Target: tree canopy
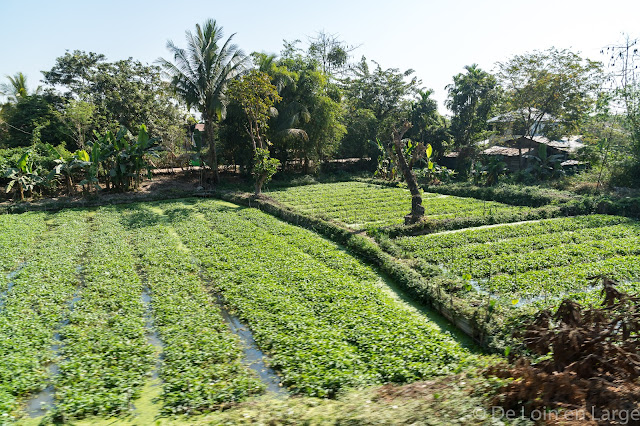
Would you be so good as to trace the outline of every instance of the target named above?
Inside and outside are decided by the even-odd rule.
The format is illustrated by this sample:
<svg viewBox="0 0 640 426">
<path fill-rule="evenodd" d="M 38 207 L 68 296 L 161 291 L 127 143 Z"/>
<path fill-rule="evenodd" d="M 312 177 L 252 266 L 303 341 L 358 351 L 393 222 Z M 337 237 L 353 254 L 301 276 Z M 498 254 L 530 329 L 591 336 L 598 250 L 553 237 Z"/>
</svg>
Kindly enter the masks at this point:
<svg viewBox="0 0 640 426">
<path fill-rule="evenodd" d="M 51 70 L 43 72 L 45 82 L 52 88 L 63 90 L 62 94 L 68 101 L 72 111 L 64 114 L 71 121 L 73 130 L 70 134 L 71 138 L 78 141 L 79 136 L 77 132 L 79 107 L 83 105 L 84 122 L 92 122 L 94 128 L 100 132 L 110 131 L 115 132 L 122 126 L 129 128 L 138 128 L 142 123 L 146 125 L 151 133 L 163 137 L 169 133 L 171 128 L 181 122 L 180 114 L 175 105 L 170 99 L 167 85 L 161 80 L 159 67 L 146 65 L 131 58 L 109 63 L 104 55 L 91 52 L 88 53 L 76 50 L 57 58 Z"/>
<path fill-rule="evenodd" d="M 551 48 L 545 51 L 537 51 L 515 56 L 504 62 L 499 62 L 497 76 L 506 93 L 506 108 L 511 114 L 515 128 L 514 132 L 524 136 L 531 136 L 537 133 L 547 134 L 552 137 L 571 134 L 576 131 L 581 123 L 586 119 L 594 104 L 601 81 L 602 71 L 601 64 L 588 59 L 584 59 L 569 50 Z"/>
<path fill-rule="evenodd" d="M 465 67 L 465 73 L 460 73 L 453 77 L 453 84 L 447 85 L 448 97 L 446 103 L 447 108 L 453 113 L 450 130 L 457 148 L 468 146 L 473 142 L 477 142 L 482 134 L 487 128 L 487 121 L 497 100 L 497 82 L 494 76 L 483 70 L 476 63 Z"/>
<path fill-rule="evenodd" d="M 171 41 L 167 41 L 167 48 L 173 56 L 173 62 L 162 58 L 158 60 L 165 73 L 170 79 L 171 86 L 175 94 L 186 103 L 188 108 L 196 107 L 200 113 L 205 123 L 205 132 L 208 140 L 210 152 L 210 165 L 213 171 L 214 183 L 219 181 L 217 154 L 215 137 L 216 125 L 226 114 L 227 99 L 226 92 L 229 83 L 246 69 L 249 65 L 249 59 L 239 47 L 232 43 L 234 34 L 221 43 L 224 37 L 223 28 L 217 24 L 215 20 L 209 19 L 201 25 L 196 24 L 195 34 L 187 30 L 186 36 L 187 42 L 187 49 L 180 48 Z"/>
</svg>

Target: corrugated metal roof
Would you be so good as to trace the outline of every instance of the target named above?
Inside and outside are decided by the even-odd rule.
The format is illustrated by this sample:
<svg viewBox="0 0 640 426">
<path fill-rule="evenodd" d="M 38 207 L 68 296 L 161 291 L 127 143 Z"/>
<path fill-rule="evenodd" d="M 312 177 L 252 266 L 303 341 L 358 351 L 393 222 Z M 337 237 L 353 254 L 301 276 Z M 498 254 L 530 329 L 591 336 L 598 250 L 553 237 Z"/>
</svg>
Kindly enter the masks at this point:
<svg viewBox="0 0 640 426">
<path fill-rule="evenodd" d="M 502 143 L 508 144 L 512 144 L 517 143 L 518 140 L 522 139 L 532 141 L 537 143 L 546 145 L 558 150 L 566 152 L 574 152 L 585 146 L 581 141 L 581 136 L 573 136 L 569 138 L 564 138 L 560 140 L 551 140 L 543 136 L 539 136 L 529 137 L 520 136 L 520 137 L 505 141 Z"/>
<path fill-rule="evenodd" d="M 520 152 L 518 148 L 513 148 L 498 146 L 494 146 L 482 151 L 482 155 L 500 155 L 508 157 L 515 157 L 519 156 Z M 524 155 L 528 154 L 534 150 L 532 149 L 522 149 L 522 154 Z"/>
<path fill-rule="evenodd" d="M 575 166 L 586 164 L 587 163 L 576 160 L 567 160 L 561 163 L 561 165 L 562 167 Z"/>
</svg>

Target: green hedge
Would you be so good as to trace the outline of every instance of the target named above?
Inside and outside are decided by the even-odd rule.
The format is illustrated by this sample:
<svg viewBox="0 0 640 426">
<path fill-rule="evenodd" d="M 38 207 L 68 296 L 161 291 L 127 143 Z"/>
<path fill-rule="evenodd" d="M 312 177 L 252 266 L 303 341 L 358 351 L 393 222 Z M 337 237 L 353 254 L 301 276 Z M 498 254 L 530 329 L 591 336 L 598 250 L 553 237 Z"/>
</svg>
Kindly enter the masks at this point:
<svg viewBox="0 0 640 426">
<path fill-rule="evenodd" d="M 571 202 L 580 198 L 580 196 L 566 191 L 562 191 L 534 186 L 509 185 L 504 184 L 488 187 L 482 187 L 473 185 L 469 183 L 460 183 L 458 184 L 444 184 L 436 186 L 429 186 L 425 191 L 457 196 L 464 197 L 470 197 L 490 201 L 495 201 L 513 205 L 533 207 L 540 207 L 548 205 L 559 205 Z"/>
</svg>

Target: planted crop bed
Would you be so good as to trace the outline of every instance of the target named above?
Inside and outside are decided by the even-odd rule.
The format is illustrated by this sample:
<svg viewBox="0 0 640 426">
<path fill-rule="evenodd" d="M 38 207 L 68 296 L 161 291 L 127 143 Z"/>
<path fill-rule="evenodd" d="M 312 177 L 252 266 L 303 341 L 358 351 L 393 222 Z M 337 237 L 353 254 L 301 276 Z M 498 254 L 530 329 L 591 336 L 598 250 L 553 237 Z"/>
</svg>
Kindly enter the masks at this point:
<svg viewBox="0 0 640 426">
<path fill-rule="evenodd" d="M 401 224 L 411 209 L 411 195 L 407 189 L 388 187 L 358 182 L 340 182 L 342 183 L 320 184 L 295 187 L 271 192 L 268 195 L 280 202 L 303 212 L 339 222 L 355 229 Z M 423 193 L 423 204 L 427 218 L 436 220 L 463 217 L 473 217 L 495 215 L 507 212 L 521 212 L 526 208 L 510 206 L 495 202 L 429 193 Z"/>
<path fill-rule="evenodd" d="M 250 324 L 261 347 L 272 355 L 272 365 L 283 373 L 283 381 L 293 392 L 316 396 L 329 396 L 346 387 L 389 382 L 407 382 L 455 371 L 469 361 L 469 353 L 425 318 L 397 302 L 385 289 L 380 277 L 374 271 L 357 261 L 334 244 L 309 231 L 294 227 L 253 209 L 243 209 L 224 202 L 209 201 L 196 204 L 199 215 L 180 205 L 168 204 L 165 208 L 175 229 L 202 264 L 207 276 L 238 314 Z"/>
<path fill-rule="evenodd" d="M 21 262 L 25 261 L 32 250 L 36 241 L 47 229 L 45 221 L 46 215 L 41 213 L 27 213 L 19 215 L 0 215 L 0 253 L 3 253 L 0 257 L 0 295 L 4 292 L 9 281 L 8 275 L 16 270 Z"/>
<path fill-rule="evenodd" d="M 376 272 L 333 243 L 312 232 L 285 223 L 259 211 L 219 201 L 176 201 L 168 203 L 142 204 L 119 208 L 105 207 L 92 211 L 28 214 L 0 218 L 7 231 L 0 240 L 2 247 L 14 250 L 3 261 L 2 272 L 17 271 L 0 307 L 0 414 L 24 415 L 26 403 L 46 387 L 53 392 L 50 420 L 65 421 L 86 417 L 127 415 L 136 409 L 138 398 L 156 372 L 162 389 L 154 403 L 163 414 L 196 414 L 219 409 L 265 391 L 265 385 L 245 362 L 241 345 L 221 316 L 218 297 L 249 326 L 260 349 L 270 356 L 264 361 L 280 373 L 282 381 L 291 393 L 327 397 L 347 388 L 391 382 L 402 383 L 455 372 L 480 360 L 421 313 L 400 301 Z M 157 333 L 161 343 L 154 347 L 149 335 Z"/>
<path fill-rule="evenodd" d="M 55 334 L 69 311 L 68 304 L 79 284 L 76 270 L 86 240 L 85 212 L 69 211 L 50 216 L 51 229 L 37 243 L 33 234 L 24 241 L 34 244 L 29 248 L 31 253 L 26 264 L 12 279 L 13 285 L 4 297 L 3 306 L 0 310 L 0 414 L 10 412 L 16 408 L 21 399 L 31 392 L 37 392 L 45 387 L 49 378 L 49 366 L 57 360 L 57 355 L 52 348 Z M 27 226 L 34 226 L 34 232 L 44 231 L 42 219 L 39 215 L 21 215 Z M 30 235 L 29 229 L 22 229 L 23 235 Z M 15 247 L 23 247 L 19 241 Z M 20 223 L 16 229 L 21 229 Z"/>
<path fill-rule="evenodd" d="M 622 281 L 634 281 L 640 278 L 640 223 L 623 217 L 594 215 L 581 217 L 552 219 L 529 223 L 508 225 L 447 233 L 400 238 L 395 241 L 406 253 L 441 267 L 456 276 L 470 278 L 484 291 L 517 300 L 538 300 L 546 298 L 555 298 L 569 294 L 589 292 L 589 277 L 603 274 Z"/>
<path fill-rule="evenodd" d="M 146 280 L 150 294 L 155 326 L 158 330 L 163 343 L 161 377 L 163 384 L 162 396 L 165 413 L 185 413 L 189 414 L 210 411 L 264 391 L 264 385 L 241 362 L 241 351 L 236 340 L 223 321 L 218 307 L 199 276 L 199 269 L 189 249 L 184 246 L 173 229 L 162 223 L 154 223 L 158 214 L 139 205 L 135 210 L 126 211 L 124 218 L 135 227 L 133 233 L 140 260 L 140 268 Z"/>
<path fill-rule="evenodd" d="M 128 244 L 125 231 L 114 209 L 100 209 L 93 217 L 93 225 L 81 271 L 83 282 L 76 294 L 76 299 L 67 324 L 61 329 L 63 361 L 60 366 L 60 373 L 56 380 L 56 416 L 63 419 L 93 415 L 115 414 L 129 410 L 133 399 L 137 396 L 152 365 L 152 349 L 145 339 L 144 311 L 141 300 L 142 284 L 136 272 L 132 247 Z"/>
</svg>

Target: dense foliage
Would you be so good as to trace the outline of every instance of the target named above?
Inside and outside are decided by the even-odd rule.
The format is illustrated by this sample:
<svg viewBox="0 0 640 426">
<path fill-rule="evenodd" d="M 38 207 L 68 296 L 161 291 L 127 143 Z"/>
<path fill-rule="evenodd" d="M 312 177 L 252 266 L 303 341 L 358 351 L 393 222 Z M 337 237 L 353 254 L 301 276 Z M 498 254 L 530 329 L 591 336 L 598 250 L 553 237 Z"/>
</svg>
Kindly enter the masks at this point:
<svg viewBox="0 0 640 426">
<path fill-rule="evenodd" d="M 93 131 L 114 133 L 121 125 L 132 129 L 145 122 L 152 134 L 160 138 L 163 151 L 158 165 L 176 166 L 203 165 L 212 171 L 211 183 L 218 183 L 218 166 L 230 166 L 248 176 L 255 166 L 254 131 L 245 132 L 257 118 L 246 115 L 247 109 L 261 104 L 265 96 L 240 98 L 227 91 L 232 82 L 243 81 L 245 72 L 262 74 L 276 88 L 277 98 L 260 120 L 272 156 L 280 161 L 279 169 L 316 172 L 331 159 L 359 158 L 379 165 L 380 175 L 392 180 L 407 179 L 393 152 L 391 135 L 406 123 L 412 124 L 402 136 L 402 156 L 421 152 L 414 147 L 431 146 L 434 158 L 406 160 L 410 168 L 420 168 L 429 183 L 472 178 L 491 186 L 513 171 L 497 157 L 487 158 L 479 154 L 487 147 L 518 136 L 580 137 L 585 147 L 569 156 L 585 163 L 563 168 L 537 153 L 523 160 L 524 151 L 519 150 L 519 170 L 509 179 L 528 183 L 559 179 L 567 173 L 593 166 L 596 190 L 613 186 L 634 186 L 637 182 L 637 89 L 635 40 L 628 37 L 625 44 L 609 46 L 610 66 L 609 86 L 602 85 L 607 76 L 602 65 L 568 50 L 549 49 L 518 54 L 497 63 L 495 75 L 470 64 L 447 85 L 448 97 L 446 105 L 452 114 L 450 121 L 440 114 L 431 89 L 425 88 L 412 69 L 387 68 L 364 57 L 353 59 L 355 50 L 336 35 L 322 32 L 304 42 L 285 42 L 279 56 L 255 52 L 248 57 L 233 41 L 233 35 L 224 40 L 222 27 L 210 18 L 188 35 L 186 48 L 180 48 L 171 41 L 166 44 L 173 58 L 158 60 L 160 67 L 146 65 L 132 58 L 109 63 L 103 54 L 75 50 L 57 58 L 53 68 L 43 72 L 46 85 L 30 91 L 23 74 L 15 73 L 0 89 L 7 99 L 0 112 L 0 147 L 32 146 L 42 143 L 82 150 Z M 194 127 L 198 119 L 204 124 L 197 132 Z"/>
<path fill-rule="evenodd" d="M 59 108 L 59 116 L 66 126 L 67 138 L 60 140 L 44 140 L 54 145 L 65 140 L 72 148 L 83 148 L 81 140 L 94 129 L 102 133 L 108 130 L 115 132 L 122 126 L 132 129 L 144 124 L 148 126 L 151 132 L 167 139 L 172 137 L 176 127 L 181 125 L 181 117 L 176 107 L 170 100 L 166 85 L 162 82 L 158 67 L 143 64 L 131 58 L 114 62 L 108 62 L 103 54 L 75 50 L 57 58 L 54 66 L 48 71 L 43 72 L 45 81 L 48 85 L 62 90 L 61 96 L 68 102 Z"/>
</svg>

